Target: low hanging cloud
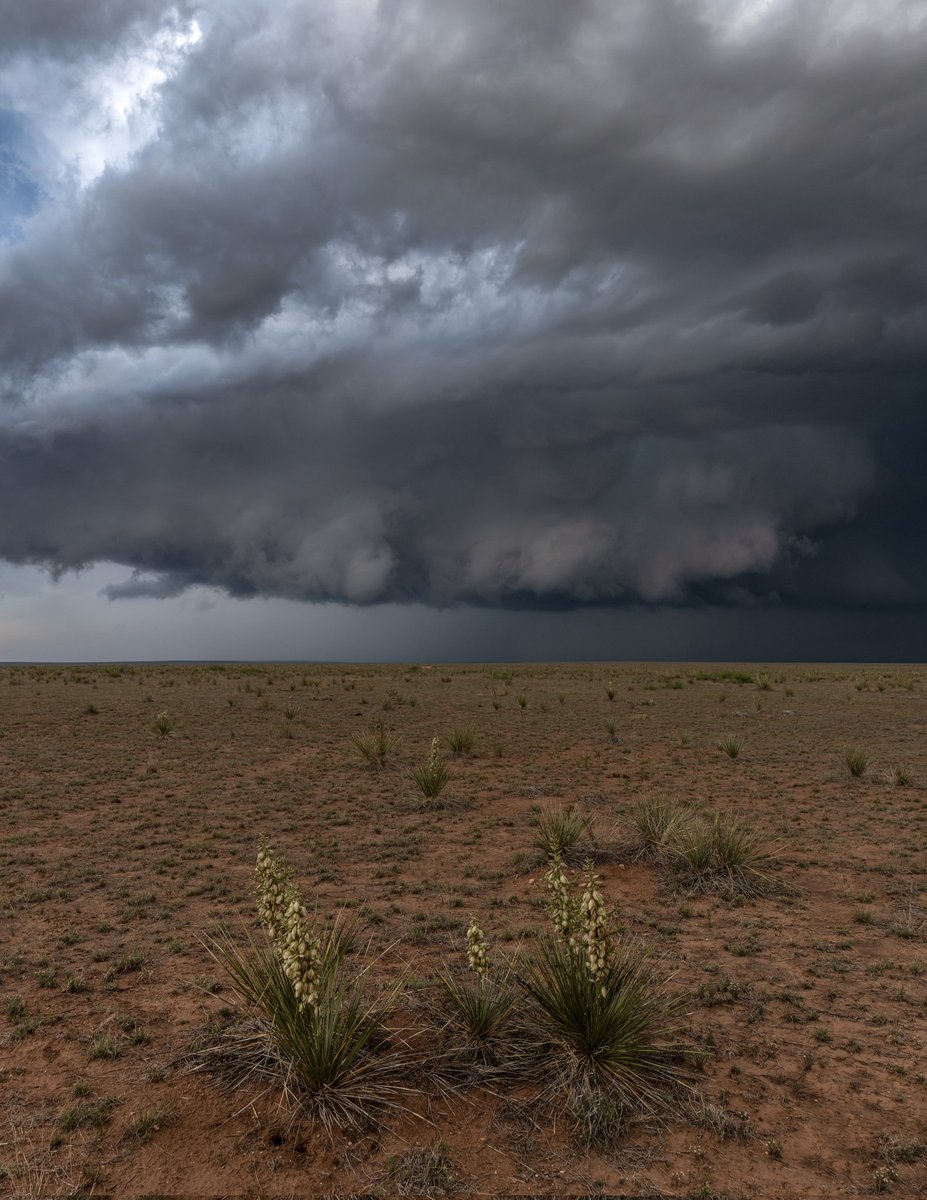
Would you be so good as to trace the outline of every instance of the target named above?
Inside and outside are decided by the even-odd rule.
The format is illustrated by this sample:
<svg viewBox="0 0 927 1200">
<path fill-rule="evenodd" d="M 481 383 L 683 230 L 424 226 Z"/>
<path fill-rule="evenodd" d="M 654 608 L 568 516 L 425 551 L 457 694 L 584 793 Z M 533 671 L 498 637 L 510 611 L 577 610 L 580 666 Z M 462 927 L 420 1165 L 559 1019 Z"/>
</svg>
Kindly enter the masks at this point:
<svg viewBox="0 0 927 1200">
<path fill-rule="evenodd" d="M 349 0 L 322 6 L 279 0 L 160 4 L 143 0 L 88 0 L 83 4 L 12 5 L 0 57 L 0 107 L 19 113 L 36 70 L 49 80 L 48 112 L 78 70 L 87 117 L 43 131 L 60 142 L 39 203 L 10 216 L 0 258 L 0 558 L 65 571 L 104 561 L 127 568 L 111 598 L 171 597 L 194 585 L 316 602 L 565 607 L 596 603 L 915 607 L 927 601 L 920 479 L 927 377 L 927 11 L 920 4 L 622 0 L 475 0 Z"/>
</svg>

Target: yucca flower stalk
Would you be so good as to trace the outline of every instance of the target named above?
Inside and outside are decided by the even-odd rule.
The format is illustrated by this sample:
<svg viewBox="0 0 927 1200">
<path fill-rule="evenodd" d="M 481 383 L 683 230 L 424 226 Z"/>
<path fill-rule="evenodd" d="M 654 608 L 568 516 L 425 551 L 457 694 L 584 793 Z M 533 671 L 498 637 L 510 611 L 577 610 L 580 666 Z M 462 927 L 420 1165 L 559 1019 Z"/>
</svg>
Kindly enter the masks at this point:
<svg viewBox="0 0 927 1200">
<path fill-rule="evenodd" d="M 568 881 L 563 868 L 561 855 L 557 852 L 552 858 L 550 867 L 545 877 L 549 894 L 548 907 L 557 937 L 568 946 L 576 946 L 574 931 L 575 919 L 575 904 L 570 895 Z"/>
<path fill-rule="evenodd" d="M 580 910 L 583 928 L 582 938 L 585 951 L 587 969 L 591 980 L 597 984 L 601 983 L 612 955 L 612 924 L 605 900 L 598 888 L 598 878 L 590 868 L 587 873 L 587 883 L 580 902 Z"/>
<path fill-rule="evenodd" d="M 450 773 L 440 758 L 440 737 L 436 734 L 432 740 L 429 756 L 420 762 L 413 771 L 413 777 L 426 799 L 431 800 L 437 798 L 446 785 L 450 777 Z"/>
<path fill-rule="evenodd" d="M 284 933 L 278 951 L 285 971 L 293 986 L 300 1010 L 316 1007 L 319 997 L 320 969 L 320 942 L 313 930 L 306 909 L 294 892 L 286 909 Z"/>
<path fill-rule="evenodd" d="M 287 926 L 287 912 L 293 891 L 292 870 L 282 865 L 270 849 L 265 835 L 261 839 L 256 865 L 256 880 L 255 891 L 260 920 L 275 949 L 282 945 Z"/>
<path fill-rule="evenodd" d="M 467 930 L 467 956 L 470 967 L 477 975 L 481 985 L 485 979 L 489 969 L 488 956 L 488 946 L 483 931 L 477 923 L 475 918 L 471 915 L 471 923 Z"/>
</svg>

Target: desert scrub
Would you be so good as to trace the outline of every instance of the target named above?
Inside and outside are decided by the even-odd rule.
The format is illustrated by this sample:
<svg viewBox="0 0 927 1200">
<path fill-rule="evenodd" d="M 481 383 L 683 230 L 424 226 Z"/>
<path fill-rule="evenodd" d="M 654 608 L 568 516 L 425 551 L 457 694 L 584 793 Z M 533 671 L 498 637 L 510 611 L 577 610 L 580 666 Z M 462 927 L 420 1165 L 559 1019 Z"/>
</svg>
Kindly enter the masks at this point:
<svg viewBox="0 0 927 1200">
<path fill-rule="evenodd" d="M 218 1070 L 234 1083 L 259 1077 L 279 1084 L 287 1103 L 320 1119 L 328 1127 L 366 1121 L 379 1108 L 398 1105 L 405 1090 L 399 1073 L 408 1069 L 401 1052 L 392 1047 L 384 1025 L 405 986 L 401 979 L 371 997 L 368 986 L 371 962 L 354 968 L 348 962 L 356 927 L 341 916 L 326 924 L 306 908 L 291 872 L 262 839 L 256 866 L 255 894 L 264 935 L 263 945 L 248 937 L 241 947 L 223 926 L 204 942 L 208 951 L 230 977 L 239 1001 L 250 1016 L 222 1031 L 216 1043 L 198 1052 L 196 1065 Z"/>
<path fill-rule="evenodd" d="M 351 741 L 366 762 L 375 767 L 380 768 L 384 767 L 388 758 L 402 739 L 400 734 L 387 733 L 381 720 L 375 729 L 369 729 L 353 734 Z"/>
<path fill-rule="evenodd" d="M 156 716 L 153 727 L 159 736 L 166 737 L 172 732 L 174 725 L 173 719 L 167 711 L 159 711 Z"/>
<path fill-rule="evenodd" d="M 429 755 L 418 763 L 413 771 L 413 779 L 427 801 L 437 799 L 449 781 L 450 773 L 440 758 L 440 740 L 436 734 L 432 740 L 431 749 Z"/>
<path fill-rule="evenodd" d="M 742 741 L 733 735 L 728 735 L 718 740 L 718 748 L 726 755 L 730 758 L 734 759 L 738 757 L 742 748 Z"/>
<path fill-rule="evenodd" d="M 529 953 L 519 958 L 514 976 L 529 1004 L 531 1015 L 546 1046 L 547 1074 L 541 1099 L 567 1109 L 586 1143 L 607 1143 L 617 1137 L 627 1116 L 635 1112 L 653 1114 L 666 1107 L 684 1077 L 681 1059 L 684 1049 L 679 1030 L 679 1003 L 658 979 L 645 948 L 623 936 L 614 912 L 606 905 L 597 876 L 589 869 L 580 895 L 567 877 L 559 858 L 554 859 L 546 878 L 553 933 L 539 937 Z"/>
<path fill-rule="evenodd" d="M 464 974 L 445 968 L 437 977 L 439 996 L 438 1012 L 448 1043 L 437 1066 L 438 1073 L 455 1079 L 461 1076 L 472 1082 L 492 1077 L 515 1077 L 524 1072 L 527 1060 L 523 1026 L 515 1020 L 518 994 L 512 981 L 509 966 L 492 963 L 485 935 L 475 918 L 471 917 L 466 936 L 468 969 Z"/>
<path fill-rule="evenodd" d="M 449 749 L 454 755 L 468 755 L 472 752 L 475 742 L 475 732 L 469 727 L 462 727 L 452 731 L 445 739 Z"/>
<path fill-rule="evenodd" d="M 546 808 L 538 815 L 538 831 L 535 842 L 542 861 L 559 856 L 563 863 L 580 863 L 590 856 L 592 836 L 589 818 L 577 810 L 572 804 L 565 808 Z"/>
<path fill-rule="evenodd" d="M 869 763 L 869 756 L 866 751 L 858 747 L 849 746 L 844 749 L 842 756 L 844 763 L 851 777 L 860 778 L 866 773 Z"/>
<path fill-rule="evenodd" d="M 717 814 L 708 819 L 694 815 L 678 825 L 667 840 L 661 857 L 675 883 L 691 893 L 714 892 L 724 895 L 763 895 L 779 889 L 769 874 L 775 860 L 775 851 L 761 834 L 739 817 Z"/>
<path fill-rule="evenodd" d="M 635 801 L 631 815 L 634 832 L 633 854 L 637 858 L 646 857 L 650 858 L 662 856 L 688 817 L 688 812 L 669 800 L 645 796 Z"/>
</svg>

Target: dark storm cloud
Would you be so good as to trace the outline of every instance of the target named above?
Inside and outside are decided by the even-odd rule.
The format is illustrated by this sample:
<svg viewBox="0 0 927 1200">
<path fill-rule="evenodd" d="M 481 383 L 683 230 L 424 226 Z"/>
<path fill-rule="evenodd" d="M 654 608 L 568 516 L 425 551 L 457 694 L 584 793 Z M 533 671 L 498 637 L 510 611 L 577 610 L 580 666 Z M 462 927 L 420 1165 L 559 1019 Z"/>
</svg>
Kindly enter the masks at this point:
<svg viewBox="0 0 927 1200">
<path fill-rule="evenodd" d="M 110 596 L 170 596 L 197 582 L 247 594 L 371 603 L 389 600 L 524 606 L 643 602 L 917 607 L 927 598 L 919 491 L 927 347 L 927 9 L 914 4 L 818 5 L 534 0 L 318 5 L 277 2 L 167 5 L 42 3 L 13 27 L 10 55 L 67 61 L 92 51 L 104 72 L 130 59 L 139 38 L 165 36 L 195 18 L 201 35 L 158 89 L 158 126 L 125 163 L 46 204 L 0 252 L 0 355 L 7 404 L 0 418 L 0 556 L 63 570 L 102 560 L 126 565 L 129 577 Z"/>
<path fill-rule="evenodd" d="M 0 61 L 20 54 L 69 60 L 85 57 L 98 57 L 131 34 L 140 35 L 162 27 L 167 22 L 177 22 L 191 6 L 183 0 L 179 3 L 159 2 L 155 0 L 6 0 L 0 0 L 0 27 L 4 31 L 0 43 Z"/>
</svg>

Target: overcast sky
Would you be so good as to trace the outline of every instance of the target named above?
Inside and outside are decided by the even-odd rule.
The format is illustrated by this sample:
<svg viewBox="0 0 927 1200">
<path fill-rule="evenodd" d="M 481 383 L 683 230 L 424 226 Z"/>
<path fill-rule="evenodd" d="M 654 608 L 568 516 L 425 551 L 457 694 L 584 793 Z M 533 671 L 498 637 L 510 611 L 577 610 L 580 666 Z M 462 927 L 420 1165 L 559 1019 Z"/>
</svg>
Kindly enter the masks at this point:
<svg viewBox="0 0 927 1200">
<path fill-rule="evenodd" d="M 927 658 L 927 0 L 79 0 L 0 1 L 0 658 Z"/>
</svg>

